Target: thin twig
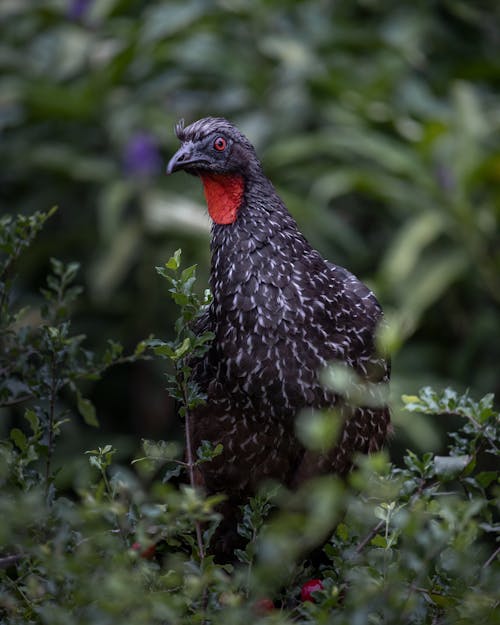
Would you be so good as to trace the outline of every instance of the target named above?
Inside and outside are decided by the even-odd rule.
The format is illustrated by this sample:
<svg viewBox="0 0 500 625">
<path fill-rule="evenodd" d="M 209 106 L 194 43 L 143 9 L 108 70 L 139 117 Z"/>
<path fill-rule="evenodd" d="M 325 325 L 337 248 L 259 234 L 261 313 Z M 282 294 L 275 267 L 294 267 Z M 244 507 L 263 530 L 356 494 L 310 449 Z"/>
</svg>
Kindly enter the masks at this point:
<svg viewBox="0 0 500 625">
<path fill-rule="evenodd" d="M 497 452 L 500 451 L 493 438 L 485 432 L 486 424 L 482 424 L 469 414 L 465 414 L 459 411 L 455 412 L 451 411 L 444 411 L 439 413 L 440 415 L 456 417 L 458 416 L 471 422 L 477 430 L 477 434 L 485 438 Z"/>
<path fill-rule="evenodd" d="M 11 555 L 2 557 L 0 557 L 0 569 L 5 569 L 10 567 L 10 566 L 15 564 L 23 558 L 23 556 L 19 554 L 15 555 Z"/>
<path fill-rule="evenodd" d="M 140 356 L 136 356 L 133 354 L 125 356 L 121 356 L 108 363 L 104 363 L 76 374 L 73 379 L 77 380 L 82 379 L 89 379 L 89 377 L 96 376 L 100 377 L 104 373 L 110 368 L 119 365 L 134 363 L 138 360 L 145 361 L 149 361 L 153 359 L 152 357 L 146 354 L 140 354 Z"/>
<path fill-rule="evenodd" d="M 19 594 L 21 598 L 26 604 L 30 610 L 34 612 L 35 610 L 34 604 L 31 601 L 27 595 L 23 590 L 20 583 L 21 580 L 12 580 L 7 576 L 5 576 L 4 580 L 13 590 Z"/>
<path fill-rule="evenodd" d="M 185 432 L 186 446 L 187 466 L 190 484 L 193 490 L 196 486 L 194 470 L 195 464 L 193 453 L 191 437 L 190 414 L 188 407 L 188 398 L 185 378 L 181 383 L 185 412 Z M 205 552 L 200 522 L 197 518 L 194 523 L 195 525 L 196 536 L 200 560 L 200 566 L 202 569 L 205 557 Z M 203 591 L 202 600 L 203 620 L 201 625 L 207 625 L 206 613 L 208 604 L 208 589 L 206 586 Z"/>
<path fill-rule="evenodd" d="M 483 569 L 487 568 L 495 559 L 500 553 L 500 545 L 495 551 L 486 561 L 482 566 Z"/>
<path fill-rule="evenodd" d="M 49 409 L 48 432 L 47 455 L 45 471 L 45 494 L 48 495 L 49 490 L 51 466 L 54 444 L 54 428 L 55 404 L 57 392 L 56 373 L 56 357 L 53 351 L 51 357 L 51 379 L 50 396 Z"/>
<path fill-rule="evenodd" d="M 186 445 L 187 465 L 190 484 L 192 488 L 196 487 L 194 472 L 194 464 L 191 440 L 190 425 L 190 414 L 186 405 L 185 418 L 185 431 Z M 201 527 L 199 520 L 195 520 L 195 526 L 197 541 L 201 564 L 203 563 L 205 556 Z"/>
<path fill-rule="evenodd" d="M 12 399 L 1 403 L 0 406 L 3 407 L 11 407 L 29 400 L 33 398 L 33 394 L 29 394 L 18 397 Z"/>
<path fill-rule="evenodd" d="M 416 586 L 412 584 L 411 589 L 416 591 L 422 594 L 431 595 L 441 596 L 445 596 L 447 595 L 443 592 L 432 589 L 428 589 L 424 587 L 422 587 Z"/>
<path fill-rule="evenodd" d="M 183 400 L 185 411 L 184 420 L 185 418 L 185 433 L 186 447 L 187 465 L 190 485 L 194 490 L 196 487 L 196 483 L 194 471 L 195 465 L 191 437 L 191 433 L 190 412 L 188 408 L 189 403 L 187 391 L 186 381 L 184 375 L 180 382 L 182 390 Z M 205 557 L 205 552 L 204 548 L 200 522 L 196 519 L 195 526 L 197 542 L 200 558 L 200 562 L 202 565 Z"/>
<path fill-rule="evenodd" d="M 363 540 L 357 545 L 356 549 L 356 553 L 360 553 L 366 546 L 375 536 L 384 525 L 386 521 L 381 520 L 374 526 Z"/>
</svg>

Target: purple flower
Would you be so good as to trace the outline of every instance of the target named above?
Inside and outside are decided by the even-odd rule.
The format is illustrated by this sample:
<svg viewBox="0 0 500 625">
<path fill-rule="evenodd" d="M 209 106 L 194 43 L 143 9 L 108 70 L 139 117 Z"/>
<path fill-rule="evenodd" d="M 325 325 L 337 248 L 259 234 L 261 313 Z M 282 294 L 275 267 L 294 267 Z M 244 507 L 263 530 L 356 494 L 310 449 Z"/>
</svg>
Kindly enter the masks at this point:
<svg viewBox="0 0 500 625">
<path fill-rule="evenodd" d="M 74 21 L 79 21 L 84 18 L 86 13 L 89 9 L 93 1 L 94 0 L 71 0 L 68 7 L 67 14 L 68 18 Z"/>
<path fill-rule="evenodd" d="M 161 166 L 161 159 L 156 142 L 150 134 L 144 132 L 140 132 L 133 135 L 125 146 L 124 155 L 124 164 L 126 172 L 133 175 L 141 177 L 148 177 L 159 173 Z"/>
<path fill-rule="evenodd" d="M 451 191 L 455 188 L 456 184 L 454 176 L 452 170 L 448 167 L 443 164 L 437 166 L 435 173 L 438 184 L 442 190 L 447 191 Z"/>
</svg>

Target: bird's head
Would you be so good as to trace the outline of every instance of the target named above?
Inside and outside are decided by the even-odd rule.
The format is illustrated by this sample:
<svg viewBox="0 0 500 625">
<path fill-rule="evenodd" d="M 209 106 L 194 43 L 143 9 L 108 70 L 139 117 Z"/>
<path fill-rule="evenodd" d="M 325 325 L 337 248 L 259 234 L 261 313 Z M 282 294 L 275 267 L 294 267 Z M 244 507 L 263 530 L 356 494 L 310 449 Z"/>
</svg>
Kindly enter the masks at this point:
<svg viewBox="0 0 500 625">
<path fill-rule="evenodd" d="M 174 155 L 168 163 L 166 173 L 170 174 L 182 169 L 189 173 L 202 176 L 206 174 L 236 174 L 247 175 L 259 165 L 254 148 L 245 136 L 233 125 L 224 118 L 214 118 L 210 117 L 201 119 L 184 128 L 183 119 L 176 126 L 176 133 L 182 144 L 180 148 Z"/>
<path fill-rule="evenodd" d="M 203 118 L 184 128 L 183 120 L 176 125 L 176 134 L 182 143 L 180 148 L 169 161 L 166 170 L 167 175 L 182 170 L 200 177 L 203 183 L 210 217 L 218 224 L 229 224 L 235 221 L 242 202 L 246 182 L 252 175 L 262 170 L 253 147 L 246 137 L 233 125 L 224 118 Z"/>
</svg>

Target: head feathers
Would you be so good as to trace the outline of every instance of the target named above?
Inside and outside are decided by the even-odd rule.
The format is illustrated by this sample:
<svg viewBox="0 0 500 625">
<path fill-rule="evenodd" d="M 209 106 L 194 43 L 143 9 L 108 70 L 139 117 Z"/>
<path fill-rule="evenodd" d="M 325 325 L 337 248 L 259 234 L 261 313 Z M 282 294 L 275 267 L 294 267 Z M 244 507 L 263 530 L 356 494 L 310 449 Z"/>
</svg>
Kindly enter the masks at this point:
<svg viewBox="0 0 500 625">
<path fill-rule="evenodd" d="M 175 131 L 178 138 L 183 142 L 190 141 L 195 142 L 201 140 L 213 133 L 220 133 L 231 139 L 254 152 L 254 148 L 247 138 L 231 123 L 223 117 L 207 117 L 198 120 L 186 127 L 184 125 L 184 120 L 182 119 L 175 125 Z"/>
</svg>

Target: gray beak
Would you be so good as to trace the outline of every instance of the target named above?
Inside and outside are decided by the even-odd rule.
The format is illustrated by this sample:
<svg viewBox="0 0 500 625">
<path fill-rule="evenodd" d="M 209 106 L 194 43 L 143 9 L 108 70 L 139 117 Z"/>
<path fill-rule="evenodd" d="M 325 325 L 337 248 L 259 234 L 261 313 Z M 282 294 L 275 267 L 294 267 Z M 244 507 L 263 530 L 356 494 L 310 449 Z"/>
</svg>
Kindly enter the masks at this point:
<svg viewBox="0 0 500 625">
<path fill-rule="evenodd" d="M 196 153 L 196 149 L 192 142 L 189 142 L 182 145 L 178 151 L 173 155 L 168 164 L 166 170 L 166 174 L 169 175 L 177 171 L 185 168 L 186 166 L 199 164 L 205 162 L 209 162 L 208 158 L 202 154 Z"/>
</svg>

